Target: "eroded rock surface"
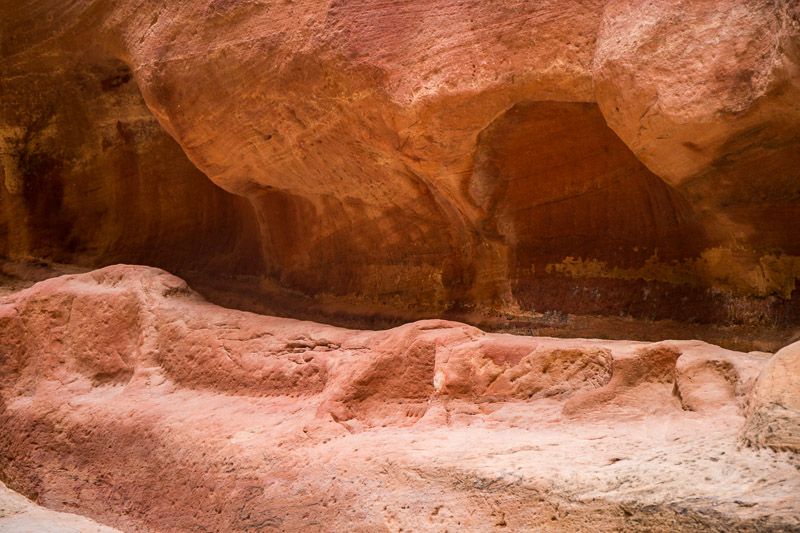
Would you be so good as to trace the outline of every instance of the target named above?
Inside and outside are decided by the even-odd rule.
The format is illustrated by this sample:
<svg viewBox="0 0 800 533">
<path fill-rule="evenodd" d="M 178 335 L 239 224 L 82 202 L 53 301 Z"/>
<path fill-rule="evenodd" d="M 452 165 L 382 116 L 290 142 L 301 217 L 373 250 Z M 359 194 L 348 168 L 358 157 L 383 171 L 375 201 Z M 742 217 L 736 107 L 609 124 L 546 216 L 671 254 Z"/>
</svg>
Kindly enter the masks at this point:
<svg viewBox="0 0 800 533">
<path fill-rule="evenodd" d="M 4 484 L 0 483 L 0 532 L 5 533 L 119 533 L 119 531 L 96 523 L 88 519 L 74 514 L 57 512 L 45 509 L 39 506 L 8 489 Z"/>
<path fill-rule="evenodd" d="M 800 205 L 800 11 L 792 0 L 495 2 L 431 0 L 321 2 L 316 0 L 286 2 L 193 0 L 175 2 L 80 0 L 69 2 L 5 2 L 1 7 L 0 136 L 4 187 L 0 187 L 0 253 L 99 266 L 123 260 L 206 274 L 255 275 L 235 304 L 244 305 L 264 278 L 287 293 L 350 305 L 351 314 L 489 318 L 500 314 L 520 318 L 520 328 L 549 314 L 740 326 L 737 337 L 772 339 L 763 346 L 780 346 L 800 321 L 800 243 L 796 236 L 796 213 Z M 606 320 L 588 331 L 619 336 L 621 331 Z M 667 323 L 642 337 L 666 339 Z"/>
<path fill-rule="evenodd" d="M 744 441 L 751 445 L 769 447 L 780 450 L 789 450 L 800 454 L 800 343 L 795 343 L 780 350 L 768 363 L 762 371 L 751 396 L 747 416 L 747 422 L 743 434 Z"/>
<path fill-rule="evenodd" d="M 523 337 L 490 333 L 459 323 L 431 319 L 384 331 L 358 331 L 225 309 L 206 302 L 175 277 L 151 267 L 119 266 L 47 280 L 0 300 L 0 476 L 11 487 L 54 509 L 76 511 L 127 531 L 491 531 L 609 531 L 632 530 L 665 531 L 784 531 L 800 529 L 800 460 L 794 454 L 738 446 L 744 406 L 759 372 L 776 361 L 767 354 L 734 352 L 696 341 L 641 342 Z"/>
</svg>

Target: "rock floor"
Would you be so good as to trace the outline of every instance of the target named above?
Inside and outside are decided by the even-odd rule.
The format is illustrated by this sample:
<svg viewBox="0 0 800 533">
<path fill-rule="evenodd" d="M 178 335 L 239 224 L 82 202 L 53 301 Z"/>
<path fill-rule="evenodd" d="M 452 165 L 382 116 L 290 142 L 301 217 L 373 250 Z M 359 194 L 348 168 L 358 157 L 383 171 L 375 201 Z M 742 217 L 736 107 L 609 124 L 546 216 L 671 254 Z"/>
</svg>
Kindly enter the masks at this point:
<svg viewBox="0 0 800 533">
<path fill-rule="evenodd" d="M 0 481 L 0 532 L 7 533 L 117 533 L 118 530 L 101 525 L 89 519 L 73 514 L 53 511 L 37 505 L 20 495 L 9 489 Z"/>
<path fill-rule="evenodd" d="M 671 531 L 800 531 L 800 454 L 747 447 L 741 437 L 751 391 L 770 354 L 735 352 L 697 341 L 642 342 L 493 335 L 456 322 L 424 321 L 385 331 L 358 331 L 229 310 L 204 302 L 179 279 L 153 268 L 119 266 L 42 282 L 1 300 L 0 471 L 9 486 L 52 510 L 76 512 L 129 532 L 264 531 L 302 532 Z M 9 497 L 0 527 L 61 527 L 94 532 L 61 520 L 83 520 L 46 511 L 17 496 Z"/>
</svg>

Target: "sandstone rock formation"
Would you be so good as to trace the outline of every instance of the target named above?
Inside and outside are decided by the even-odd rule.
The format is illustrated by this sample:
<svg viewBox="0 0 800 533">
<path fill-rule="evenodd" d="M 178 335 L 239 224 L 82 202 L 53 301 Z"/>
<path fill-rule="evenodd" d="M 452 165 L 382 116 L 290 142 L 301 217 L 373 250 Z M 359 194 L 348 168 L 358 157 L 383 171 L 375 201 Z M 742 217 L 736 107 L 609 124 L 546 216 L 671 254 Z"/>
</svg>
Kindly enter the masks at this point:
<svg viewBox="0 0 800 533">
<path fill-rule="evenodd" d="M 460 323 L 437 320 L 417 322 L 386 331 L 358 331 L 225 309 L 204 301 L 181 280 L 162 271 L 146 267 L 118 266 L 51 279 L 0 299 L 0 477 L 9 486 L 53 509 L 76 511 L 127 531 L 600 531 L 786 531 L 800 529 L 800 459 L 785 452 L 739 447 L 737 441 L 745 404 L 759 372 L 775 364 L 768 354 L 734 352 L 696 341 L 644 342 L 538 338 L 487 333 Z M 764 386 L 763 374 L 753 396 Z"/>
<path fill-rule="evenodd" d="M 0 253 L 96 266 L 122 261 L 150 264 L 192 274 L 198 283 L 223 275 L 254 275 L 244 291 L 250 297 L 261 283 L 326 302 L 358 304 L 362 315 L 401 313 L 405 316 L 518 317 L 522 328 L 543 316 L 604 316 L 750 327 L 728 336 L 765 339 L 763 345 L 779 347 L 800 322 L 800 246 L 795 215 L 800 204 L 800 9 L 794 0 L 659 0 L 645 3 L 628 0 L 505 2 L 406 0 L 401 2 L 296 0 L 288 2 L 189 0 L 179 2 L 86 0 L 64 2 L 24 0 L 0 4 L 0 148 L 4 186 L 0 188 Z M 629 326 L 603 323 L 594 334 L 624 336 Z M 698 329 L 679 330 L 689 339 Z"/>
<path fill-rule="evenodd" d="M 126 531 L 800 531 L 800 237 L 800 4 L 795 0 L 458 0 L 174 0 L 0 0 L 0 482 L 51 509 L 81 514 Z M 6 496 L 0 483 L 0 531 L 12 528 L 103 528 L 75 517 L 49 514 Z"/>
<path fill-rule="evenodd" d="M 800 454 L 800 343 L 794 343 L 775 354 L 761 372 L 751 397 L 747 417 L 747 424 L 743 433 L 744 440 L 749 444 L 757 446 L 766 446 L 779 450 L 789 450 Z"/>
<path fill-rule="evenodd" d="M 36 505 L 20 495 L 13 492 L 0 483 L 0 532 L 10 533 L 119 533 L 118 530 L 103 526 L 83 517 L 74 514 L 51 511 Z"/>
</svg>

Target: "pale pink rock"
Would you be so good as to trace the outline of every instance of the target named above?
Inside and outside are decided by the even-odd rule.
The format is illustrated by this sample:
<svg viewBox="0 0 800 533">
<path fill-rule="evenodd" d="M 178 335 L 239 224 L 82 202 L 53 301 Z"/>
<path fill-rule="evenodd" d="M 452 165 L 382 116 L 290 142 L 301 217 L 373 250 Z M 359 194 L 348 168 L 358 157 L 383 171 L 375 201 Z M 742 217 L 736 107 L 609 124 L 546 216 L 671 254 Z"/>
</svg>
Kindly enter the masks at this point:
<svg viewBox="0 0 800 533">
<path fill-rule="evenodd" d="M 50 279 L 0 300 L 0 474 L 9 486 L 53 509 L 75 511 L 127 531 L 442 531 L 486 531 L 496 527 L 550 531 L 701 531 L 709 528 L 779 531 L 800 527 L 800 476 L 795 455 L 737 446 L 739 429 L 745 421 L 740 403 L 767 356 L 727 351 L 695 340 L 658 343 L 525 337 L 485 333 L 471 326 L 435 319 L 384 331 L 358 331 L 225 309 L 205 302 L 179 279 L 157 269 L 119 265 L 88 273 Z M 727 360 L 722 373 L 709 372 Z"/>
<path fill-rule="evenodd" d="M 768 447 L 778 450 L 788 450 L 800 454 L 800 342 L 795 342 L 776 353 L 763 368 L 748 400 L 747 422 L 742 435 L 745 442 L 753 446 Z"/>
</svg>

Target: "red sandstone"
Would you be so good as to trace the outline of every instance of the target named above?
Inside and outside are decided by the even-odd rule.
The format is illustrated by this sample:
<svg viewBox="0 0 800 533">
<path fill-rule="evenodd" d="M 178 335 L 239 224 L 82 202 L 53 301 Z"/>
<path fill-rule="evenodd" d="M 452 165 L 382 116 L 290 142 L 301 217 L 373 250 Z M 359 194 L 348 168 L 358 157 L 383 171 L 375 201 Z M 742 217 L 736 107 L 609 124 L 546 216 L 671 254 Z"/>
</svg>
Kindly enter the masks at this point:
<svg viewBox="0 0 800 533">
<path fill-rule="evenodd" d="M 150 267 L 115 266 L 89 273 L 51 279 L 0 300 L 2 371 L 0 384 L 2 471 L 7 484 L 53 509 L 74 510 L 127 531 L 444 531 L 486 531 L 495 527 L 560 531 L 701 531 L 710 528 L 775 531 L 800 527 L 798 458 L 787 453 L 741 447 L 738 436 L 748 398 L 752 410 L 761 399 L 750 394 L 769 354 L 732 352 L 694 340 L 654 343 L 524 337 L 487 333 L 456 322 L 424 321 L 385 331 L 357 331 L 224 309 L 203 301 L 179 279 Z"/>
</svg>

